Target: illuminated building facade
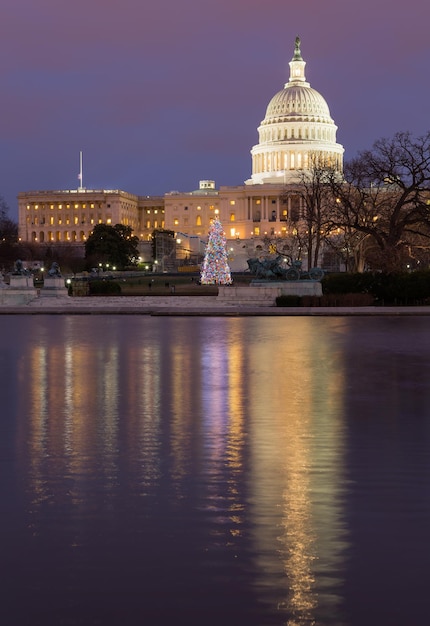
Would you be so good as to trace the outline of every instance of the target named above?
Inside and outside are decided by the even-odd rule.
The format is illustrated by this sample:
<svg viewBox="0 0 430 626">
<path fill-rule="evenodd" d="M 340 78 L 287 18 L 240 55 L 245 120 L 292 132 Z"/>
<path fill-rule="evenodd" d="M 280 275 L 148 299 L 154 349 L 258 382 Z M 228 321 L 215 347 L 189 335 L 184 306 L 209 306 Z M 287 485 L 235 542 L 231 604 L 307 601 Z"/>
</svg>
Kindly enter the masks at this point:
<svg viewBox="0 0 430 626">
<path fill-rule="evenodd" d="M 98 190 L 76 189 L 78 190 L 21 192 L 18 196 L 19 236 L 21 240 L 37 243 L 71 243 L 84 244 L 96 224 L 122 224 L 131 227 L 141 240 L 147 240 L 155 228 L 164 228 L 164 201 L 162 197 L 137 196 L 120 190 Z"/>
</svg>

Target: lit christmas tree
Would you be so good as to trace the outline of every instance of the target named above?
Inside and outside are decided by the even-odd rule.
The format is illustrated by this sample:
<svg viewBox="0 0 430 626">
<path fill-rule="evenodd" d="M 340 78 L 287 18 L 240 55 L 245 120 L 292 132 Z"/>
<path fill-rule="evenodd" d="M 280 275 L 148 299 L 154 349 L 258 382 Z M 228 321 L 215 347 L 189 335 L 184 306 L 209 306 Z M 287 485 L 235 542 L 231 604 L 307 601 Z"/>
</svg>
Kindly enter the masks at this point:
<svg viewBox="0 0 430 626">
<path fill-rule="evenodd" d="M 226 237 L 221 222 L 216 215 L 210 226 L 208 235 L 208 242 L 206 247 L 205 256 L 201 272 L 201 284 L 209 284 L 228 285 L 232 283 L 231 273 L 228 263 L 228 259 L 226 249 Z"/>
</svg>

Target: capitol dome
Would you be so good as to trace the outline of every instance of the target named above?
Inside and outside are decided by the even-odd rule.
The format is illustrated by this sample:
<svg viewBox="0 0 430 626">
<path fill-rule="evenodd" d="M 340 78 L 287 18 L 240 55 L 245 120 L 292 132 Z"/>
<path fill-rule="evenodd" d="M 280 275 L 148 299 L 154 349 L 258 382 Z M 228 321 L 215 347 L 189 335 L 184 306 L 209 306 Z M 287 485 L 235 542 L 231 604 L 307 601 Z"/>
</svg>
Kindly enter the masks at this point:
<svg viewBox="0 0 430 626">
<path fill-rule="evenodd" d="M 291 85 L 287 84 L 285 88 L 277 93 L 272 99 L 268 105 L 265 118 L 262 123 L 262 125 L 292 121 L 300 121 L 305 122 L 320 121 L 333 124 L 330 114 L 328 106 L 321 94 L 312 88 L 301 85 Z"/>
<path fill-rule="evenodd" d="M 310 169 L 315 163 L 319 166 L 330 167 L 342 172 L 344 148 L 336 140 L 337 127 L 331 117 L 328 105 L 322 95 L 310 86 L 305 77 L 305 62 L 302 58 L 300 48 L 300 39 L 296 37 L 294 55 L 290 63 L 290 77 L 284 88 L 274 95 L 267 107 L 266 114 L 258 129 L 259 143 L 252 148 L 252 178 L 246 184 L 277 183 L 290 183 L 299 181 L 301 171 Z"/>
</svg>

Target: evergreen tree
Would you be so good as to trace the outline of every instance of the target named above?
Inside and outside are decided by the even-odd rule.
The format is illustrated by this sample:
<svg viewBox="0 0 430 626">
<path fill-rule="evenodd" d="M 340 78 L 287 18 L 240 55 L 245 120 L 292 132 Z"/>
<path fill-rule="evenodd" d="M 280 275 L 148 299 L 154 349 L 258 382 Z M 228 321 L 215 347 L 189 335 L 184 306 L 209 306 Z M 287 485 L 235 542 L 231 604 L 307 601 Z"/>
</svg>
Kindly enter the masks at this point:
<svg viewBox="0 0 430 626">
<path fill-rule="evenodd" d="M 226 237 L 221 223 L 218 217 L 215 217 L 210 226 L 209 231 L 209 236 L 202 268 L 201 273 L 201 284 L 209 284 L 228 285 L 232 283 L 230 268 L 229 269 L 226 247 Z"/>
<path fill-rule="evenodd" d="M 110 266 L 116 266 L 119 270 L 131 265 L 135 265 L 139 255 L 138 244 L 139 240 L 137 236 L 132 235 L 132 227 L 119 224 L 114 226 L 106 224 L 97 224 L 85 243 L 85 257 L 93 263 L 109 263 Z"/>
</svg>

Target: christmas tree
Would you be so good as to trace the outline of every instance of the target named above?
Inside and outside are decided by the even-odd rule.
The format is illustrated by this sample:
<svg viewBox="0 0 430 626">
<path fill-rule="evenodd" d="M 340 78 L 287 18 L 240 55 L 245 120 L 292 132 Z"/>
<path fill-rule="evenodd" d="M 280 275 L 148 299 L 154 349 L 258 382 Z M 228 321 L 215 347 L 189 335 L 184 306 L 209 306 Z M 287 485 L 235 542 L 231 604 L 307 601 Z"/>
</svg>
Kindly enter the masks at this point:
<svg viewBox="0 0 430 626">
<path fill-rule="evenodd" d="M 212 222 L 209 229 L 208 238 L 204 260 L 201 272 L 201 284 L 209 284 L 228 285 L 232 283 L 230 268 L 229 269 L 226 247 L 226 237 L 221 223 L 217 215 Z"/>
</svg>

